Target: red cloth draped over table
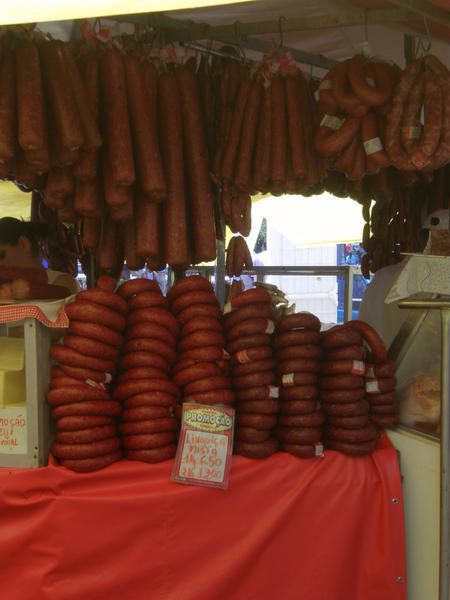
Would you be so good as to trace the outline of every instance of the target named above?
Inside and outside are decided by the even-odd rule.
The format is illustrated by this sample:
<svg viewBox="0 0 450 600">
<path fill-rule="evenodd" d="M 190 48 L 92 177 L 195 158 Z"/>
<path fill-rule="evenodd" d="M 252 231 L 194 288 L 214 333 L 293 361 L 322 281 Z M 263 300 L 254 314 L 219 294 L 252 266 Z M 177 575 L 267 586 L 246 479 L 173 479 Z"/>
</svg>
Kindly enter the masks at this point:
<svg viewBox="0 0 450 600">
<path fill-rule="evenodd" d="M 95 474 L 78 475 L 55 466 L 32 470 L 0 470 L 0 588 L 2 598 L 10 600 L 350 600 L 406 600 L 403 507 L 400 478 L 394 449 L 384 437 L 372 457 L 352 459 L 330 451 L 323 460 L 309 459 L 300 460 L 282 452 L 262 462 L 234 456 L 228 492 L 169 483 L 172 461 L 155 466 L 123 461 Z"/>
</svg>

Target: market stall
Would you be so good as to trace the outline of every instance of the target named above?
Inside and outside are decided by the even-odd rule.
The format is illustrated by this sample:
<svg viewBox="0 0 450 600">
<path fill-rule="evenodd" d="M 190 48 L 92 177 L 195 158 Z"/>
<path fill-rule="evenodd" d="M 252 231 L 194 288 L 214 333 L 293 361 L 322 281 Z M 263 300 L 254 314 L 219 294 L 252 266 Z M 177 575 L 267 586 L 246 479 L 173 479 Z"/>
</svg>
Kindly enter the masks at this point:
<svg viewBox="0 0 450 600">
<path fill-rule="evenodd" d="M 294 3 L 249 2 L 238 6 L 209 8 L 171 14 L 122 15 L 94 21 L 45 23 L 36 27 L 6 27 L 1 31 L 0 176 L 32 194 L 31 219 L 51 231 L 42 254 L 51 270 L 76 273 L 79 260 L 88 274 L 89 288 L 74 295 L 48 279 L 46 270 L 15 265 L 0 266 L 0 319 L 10 332 L 12 320 L 33 327 L 32 317 L 47 326 L 45 360 L 30 378 L 28 358 L 25 415 L 41 432 L 49 426 L 42 405 L 51 411 L 53 432 L 36 448 L 29 433 L 26 450 L 43 466 L 42 448 L 51 441 L 50 464 L 34 471 L 10 470 L 0 473 L 9 551 L 34 565 L 23 587 L 37 589 L 36 597 L 74 598 L 82 596 L 189 598 L 274 596 L 320 598 L 407 598 L 402 496 L 397 456 L 383 429 L 397 428 L 396 367 L 376 330 L 359 320 L 330 328 L 288 301 L 281 288 L 244 277 L 255 273 L 248 243 L 252 228 L 252 199 L 263 194 L 313 197 L 324 192 L 358 201 L 364 219 L 362 272 L 366 277 L 424 248 L 423 214 L 448 207 L 450 143 L 450 74 L 445 63 L 450 21 L 445 11 L 433 5 L 355 9 L 340 1 L 303 8 Z M 75 591 L 66 587 L 91 554 L 91 569 L 103 577 L 84 575 Z M 448 588 L 447 543 L 441 547 L 441 598 Z M 132 271 L 147 269 L 145 277 L 118 284 L 123 265 Z M 228 491 L 181 486 L 179 482 L 222 487 Z M 24 599 L 24 589 L 4 587 L 13 598 Z M 48 298 L 56 300 L 57 314 L 48 318 Z M 10 431 L 7 454 L 19 453 Z M 49 515 L 61 525 L 47 535 Z M 197 274 L 210 264 L 211 280 Z M 21 529 L 24 509 L 32 528 Z M 124 551 L 116 540 L 133 539 Z M 404 32 L 406 61 L 399 51 Z M 94 523 L 99 539 L 89 539 Z M 444 428 L 442 446 L 450 433 Z"/>
</svg>

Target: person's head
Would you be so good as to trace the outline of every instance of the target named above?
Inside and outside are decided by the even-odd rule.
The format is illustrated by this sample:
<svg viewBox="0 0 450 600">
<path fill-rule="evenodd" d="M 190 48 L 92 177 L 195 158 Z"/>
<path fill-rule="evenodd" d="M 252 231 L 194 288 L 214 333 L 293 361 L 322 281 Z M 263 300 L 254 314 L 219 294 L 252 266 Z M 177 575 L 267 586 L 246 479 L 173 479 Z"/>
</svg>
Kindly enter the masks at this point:
<svg viewBox="0 0 450 600">
<path fill-rule="evenodd" d="M 28 221 L 24 221 L 10 217 L 0 218 L 0 266 L 31 267 L 37 267 L 41 264 L 40 253 L 40 242 L 47 236 L 47 229 L 45 225 L 38 223 Z"/>
</svg>

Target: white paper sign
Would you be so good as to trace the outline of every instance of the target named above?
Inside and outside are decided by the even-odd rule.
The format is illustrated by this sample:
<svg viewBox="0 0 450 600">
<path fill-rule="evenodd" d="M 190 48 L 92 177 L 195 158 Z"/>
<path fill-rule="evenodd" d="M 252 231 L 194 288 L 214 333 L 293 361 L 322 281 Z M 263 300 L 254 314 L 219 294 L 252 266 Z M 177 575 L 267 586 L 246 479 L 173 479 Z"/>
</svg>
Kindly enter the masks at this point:
<svg viewBox="0 0 450 600">
<path fill-rule="evenodd" d="M 27 454 L 27 412 L 25 407 L 6 407 L 0 409 L 0 454 Z"/>
</svg>

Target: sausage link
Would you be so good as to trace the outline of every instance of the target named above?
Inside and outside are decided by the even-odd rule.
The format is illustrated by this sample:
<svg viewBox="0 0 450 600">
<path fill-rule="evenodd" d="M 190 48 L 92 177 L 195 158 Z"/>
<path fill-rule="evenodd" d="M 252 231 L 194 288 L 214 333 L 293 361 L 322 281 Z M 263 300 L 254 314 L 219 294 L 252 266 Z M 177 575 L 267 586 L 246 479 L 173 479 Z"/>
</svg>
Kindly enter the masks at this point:
<svg viewBox="0 0 450 600">
<path fill-rule="evenodd" d="M 275 415 L 279 413 L 280 409 L 280 401 L 275 399 L 269 399 L 267 400 L 257 400 L 253 401 L 241 402 L 238 406 L 239 414 L 246 414 L 269 415 Z"/>
<path fill-rule="evenodd" d="M 175 373 L 173 378 L 176 384 L 180 386 L 184 386 L 195 381 L 208 377 L 220 376 L 222 374 L 219 366 L 211 362 L 202 362 L 187 367 L 182 370 Z"/>
<path fill-rule="evenodd" d="M 352 329 L 360 333 L 371 350 L 372 359 L 375 364 L 387 362 L 387 350 L 383 341 L 379 334 L 370 325 L 359 320 L 347 322 L 343 327 Z"/>
<path fill-rule="evenodd" d="M 168 361 L 159 354 L 141 351 L 139 352 L 130 352 L 123 356 L 122 357 L 119 364 L 121 370 L 125 370 L 143 367 L 150 367 L 148 368 L 158 369 L 167 373 L 170 369 L 170 365 Z"/>
<path fill-rule="evenodd" d="M 52 359 L 57 361 L 61 364 L 95 370 L 105 373 L 112 373 L 116 368 L 115 360 L 96 358 L 84 355 L 79 352 L 58 344 L 52 344 L 50 355 Z"/>
<path fill-rule="evenodd" d="M 366 367 L 365 363 L 361 361 L 345 360 L 339 360 L 337 361 L 326 361 L 322 363 L 322 373 L 328 375 L 346 374 L 357 375 L 365 375 L 366 371 Z"/>
<path fill-rule="evenodd" d="M 271 371 L 271 372 L 275 371 L 276 367 L 276 361 L 270 357 L 266 359 L 258 360 L 253 360 L 247 363 L 243 364 L 235 365 L 232 370 L 233 377 L 239 377 L 245 375 L 254 373 Z"/>
<path fill-rule="evenodd" d="M 235 439 L 241 442 L 258 443 L 263 442 L 269 439 L 271 435 L 270 431 L 259 430 L 254 428 L 248 427 L 238 427 L 235 432 Z"/>
<path fill-rule="evenodd" d="M 118 402 L 111 400 L 105 401 L 96 400 L 92 401 L 88 401 L 78 402 L 56 406 L 52 409 L 52 413 L 55 419 L 57 420 L 63 417 L 74 416 L 100 416 L 115 417 L 119 415 L 121 411 L 121 407 Z"/>
<path fill-rule="evenodd" d="M 241 402 L 245 402 L 262 401 L 273 399 L 279 397 L 279 391 L 278 387 L 269 385 L 264 385 L 256 387 L 236 390 L 236 399 Z"/>
<path fill-rule="evenodd" d="M 223 349 L 225 341 L 223 334 L 218 332 L 206 329 L 207 330 L 200 330 L 192 333 L 182 338 L 178 345 L 179 352 L 184 352 L 192 349 L 203 348 L 206 346 L 218 346 Z"/>
<path fill-rule="evenodd" d="M 153 353 L 160 355 L 172 365 L 175 361 L 176 357 L 176 352 L 171 346 L 161 341 L 149 338 L 134 338 L 126 343 L 122 351 L 125 354 L 129 352 L 139 352 L 141 351 Z"/>
<path fill-rule="evenodd" d="M 184 294 L 175 299 L 171 304 L 171 311 L 176 315 L 193 305 L 200 304 L 198 305 L 206 304 L 216 306 L 218 306 L 218 302 L 216 297 L 214 293 L 210 291 L 193 291 Z"/>
<path fill-rule="evenodd" d="M 219 389 L 206 392 L 197 393 L 184 396 L 184 402 L 187 403 L 191 402 L 210 405 L 216 404 L 220 404 L 233 405 L 235 402 L 235 396 L 232 390 L 226 389 Z"/>
<path fill-rule="evenodd" d="M 202 362 L 204 361 L 209 362 L 218 361 L 222 359 L 223 355 L 223 351 L 222 347 L 218 346 L 209 346 L 202 348 L 194 348 L 183 352 L 179 355 L 179 359 L 182 360 L 189 359 Z"/>
<path fill-rule="evenodd" d="M 65 336 L 63 345 L 84 355 L 95 357 L 102 356 L 104 359 L 116 361 L 119 356 L 119 349 L 110 345 L 85 337 L 72 335 L 69 334 Z"/>
<path fill-rule="evenodd" d="M 160 307 L 167 308 L 167 299 L 163 296 L 161 292 L 145 291 L 146 292 L 141 292 L 129 299 L 128 304 L 131 311 L 139 309 L 148 308 Z"/>
<path fill-rule="evenodd" d="M 276 415 L 272 415 L 251 413 L 240 413 L 236 415 L 236 422 L 237 426 L 250 427 L 261 430 L 271 430 L 275 427 L 277 423 L 277 419 Z"/>
<path fill-rule="evenodd" d="M 58 458 L 65 459 L 74 459 L 95 458 L 118 450 L 120 446 L 120 441 L 115 437 L 114 437 L 100 441 L 83 444 L 62 444 L 55 442 L 52 445 L 51 450 L 52 454 Z"/>
<path fill-rule="evenodd" d="M 151 338 L 160 340 L 173 348 L 176 346 L 176 339 L 167 328 L 150 321 L 143 321 L 143 322 L 132 325 L 127 328 L 125 336 L 127 341 L 137 338 Z"/>
<path fill-rule="evenodd" d="M 322 389 L 320 392 L 320 397 L 323 402 L 336 403 L 348 403 L 355 402 L 361 400 L 365 397 L 365 389 L 350 389 Z"/>
<path fill-rule="evenodd" d="M 349 329 L 344 326 L 336 326 L 321 335 L 321 340 L 322 346 L 327 349 L 332 349 L 339 348 L 346 346 L 362 345 L 363 337 L 360 332 L 353 328 Z"/>
<path fill-rule="evenodd" d="M 293 359 L 299 359 L 320 360 L 323 358 L 324 352 L 320 346 L 316 344 L 307 344 L 303 345 L 295 346 L 290 346 L 277 350 L 277 360 L 282 361 Z"/>
<path fill-rule="evenodd" d="M 113 422 L 112 418 L 100 416 L 69 416 L 58 419 L 57 426 L 58 432 L 78 432 L 87 429 L 96 428 L 102 426 L 112 426 L 114 422 Z"/>
<path fill-rule="evenodd" d="M 274 312 L 271 304 L 265 302 L 263 303 L 253 303 L 234 310 L 226 315 L 225 314 L 224 326 L 226 331 L 236 326 L 241 323 L 251 319 L 262 318 L 273 320 L 274 316 Z"/>
<path fill-rule="evenodd" d="M 175 432 L 169 432 L 165 432 L 142 434 L 135 434 L 124 436 L 121 441 L 122 445 L 125 449 L 135 450 L 146 449 L 153 449 L 163 447 L 175 441 L 176 436 Z"/>
<path fill-rule="evenodd" d="M 222 318 L 222 314 L 218 305 L 212 304 L 194 304 L 179 312 L 176 316 L 177 320 L 181 323 L 184 324 L 193 319 L 199 317 L 211 317 L 220 319 Z"/>
<path fill-rule="evenodd" d="M 115 436 L 116 432 L 116 427 L 112 425 L 107 425 L 91 428 L 87 428 L 80 431 L 76 431 L 62 432 L 58 431 L 55 438 L 57 443 L 66 444 L 81 444 L 104 440 Z"/>
<path fill-rule="evenodd" d="M 101 469 L 121 460 L 122 456 L 122 452 L 118 450 L 98 457 L 81 459 L 61 459 L 59 464 L 73 471 L 81 473 L 93 472 Z"/>
<path fill-rule="evenodd" d="M 124 315 L 126 315 L 128 311 L 128 305 L 124 299 L 111 292 L 97 288 L 91 288 L 86 290 L 82 291 L 77 294 L 77 300 L 85 300 L 108 307 Z"/>
<path fill-rule="evenodd" d="M 269 371 L 270 372 L 259 372 L 241 376 L 233 378 L 233 388 L 240 390 L 250 388 L 258 387 L 275 384 L 276 380 L 276 377 L 274 373 Z"/>
<path fill-rule="evenodd" d="M 117 291 L 117 295 L 123 298 L 128 301 L 137 294 L 144 292 L 150 292 L 161 293 L 161 289 L 157 281 L 148 279 L 133 279 L 124 283 L 119 287 Z"/>
<path fill-rule="evenodd" d="M 155 449 L 137 450 L 125 450 L 125 458 L 129 460 L 133 460 L 150 463 L 152 464 L 165 461 L 170 459 L 174 457 L 176 453 L 177 449 L 177 444 L 169 444 L 169 445 L 161 447 Z"/>
<path fill-rule="evenodd" d="M 184 388 L 183 393 L 186 395 L 194 394 L 212 391 L 230 389 L 231 386 L 229 378 L 225 377 L 221 375 L 199 379 L 188 384 Z"/>
<path fill-rule="evenodd" d="M 338 417 L 343 417 L 367 415 L 369 410 L 369 404 L 366 400 L 361 400 L 356 402 L 342 404 L 340 403 L 327 403 L 323 405 L 322 409 L 327 416 Z"/>
<path fill-rule="evenodd" d="M 348 429 L 358 429 L 366 427 L 369 423 L 369 418 L 367 414 L 364 414 L 359 416 L 341 417 L 327 417 L 327 424 L 333 427 Z"/>
<path fill-rule="evenodd" d="M 232 365 L 245 365 L 249 363 L 254 362 L 260 361 L 264 359 L 272 358 L 272 350 L 270 346 L 265 345 L 265 346 L 254 347 L 242 350 L 237 352 L 230 357 L 230 361 Z"/>
<path fill-rule="evenodd" d="M 150 322 L 165 327 L 171 333 L 173 337 L 178 338 L 180 328 L 176 319 L 169 311 L 163 308 L 154 307 L 150 308 L 132 310 L 134 311 L 128 315 L 127 326 L 130 327 L 145 322 Z"/>
<path fill-rule="evenodd" d="M 366 357 L 366 352 L 364 347 L 360 345 L 350 345 L 337 348 L 338 349 L 327 350 L 326 357 L 325 357 L 327 361 L 334 361 L 349 360 L 364 361 Z"/>
<path fill-rule="evenodd" d="M 285 374 L 294 373 L 304 373 L 308 374 L 317 373 L 320 371 L 321 366 L 319 361 L 311 359 L 290 359 L 288 360 L 284 360 L 279 362 L 277 370 L 277 373 L 281 375 Z"/>
<path fill-rule="evenodd" d="M 347 454 L 351 456 L 361 456 L 369 454 L 375 450 L 376 446 L 376 440 L 371 440 L 366 442 L 354 443 L 348 443 L 340 442 L 333 440 L 327 440 L 326 445 L 327 449 L 335 450 L 344 454 Z"/>
<path fill-rule="evenodd" d="M 90 301 L 77 300 L 74 302 L 66 305 L 65 309 L 69 320 L 86 322 L 89 323 L 99 323 L 116 331 L 121 332 L 125 329 L 126 321 L 123 315 L 119 314 L 113 310 Z"/>
<path fill-rule="evenodd" d="M 116 387 L 113 392 L 113 397 L 118 400 L 125 400 L 128 398 L 140 393 L 157 391 L 169 393 L 176 397 L 178 396 L 179 392 L 178 386 L 170 381 L 163 379 L 141 379 L 137 380 L 132 380 L 121 384 Z"/>
<path fill-rule="evenodd" d="M 317 331 L 309 330 L 296 330 L 282 333 L 277 336 L 274 341 L 274 345 L 276 349 L 299 345 L 316 344 L 320 341 L 320 336 Z"/>
<path fill-rule="evenodd" d="M 163 379 L 167 377 L 167 365 L 166 361 L 157 355 L 152 357 L 160 361 L 160 362 L 148 367 L 134 367 L 122 372 L 115 381 L 115 383 L 127 383 L 125 382 L 141 379 Z"/>
<path fill-rule="evenodd" d="M 265 346 L 269 346 L 271 342 L 271 336 L 267 334 L 256 334 L 256 335 L 240 337 L 227 344 L 227 349 L 230 354 L 234 354 L 238 352 L 243 350 L 247 350 L 254 347 Z"/>
<path fill-rule="evenodd" d="M 277 332 L 280 333 L 298 329 L 310 329 L 316 331 L 320 331 L 321 325 L 320 320 L 316 316 L 311 313 L 305 312 L 301 312 L 284 316 L 277 322 Z"/>
<path fill-rule="evenodd" d="M 355 430 L 340 428 L 332 426 L 327 426 L 325 433 L 326 437 L 333 440 L 341 442 L 358 443 L 373 440 L 377 437 L 377 432 L 374 426 L 369 425 L 365 427 Z"/>
<path fill-rule="evenodd" d="M 301 385 L 289 386 L 288 387 L 284 386 L 280 389 L 280 398 L 285 401 L 296 400 L 307 400 L 314 399 L 319 397 L 319 392 L 318 388 L 314 383 L 310 384 L 305 383 Z"/>
<path fill-rule="evenodd" d="M 325 418 L 324 414 L 320 411 L 317 410 L 308 414 L 301 415 L 297 415 L 281 416 L 278 421 L 278 424 L 283 427 L 291 427 L 295 428 L 302 427 L 318 427 L 322 426 L 325 422 Z"/>
<path fill-rule="evenodd" d="M 115 330 L 96 323 L 88 323 L 80 321 L 70 321 L 68 333 L 91 339 L 113 346 L 120 346 L 123 340 L 122 335 Z"/>
<path fill-rule="evenodd" d="M 177 426 L 177 422 L 175 418 L 169 417 L 161 418 L 139 421 L 132 421 L 121 423 L 118 426 L 119 432 L 124 436 L 140 434 L 162 433 L 176 430 Z"/>
<path fill-rule="evenodd" d="M 247 457 L 252 458 L 259 459 L 263 459 L 268 457 L 277 452 L 278 448 L 278 441 L 274 439 L 268 439 L 267 441 L 259 443 L 251 443 L 239 441 L 236 442 L 234 448 L 234 453 Z"/>
<path fill-rule="evenodd" d="M 300 399 L 298 400 L 285 400 L 281 402 L 281 415 L 288 416 L 293 416 L 309 414 L 314 412 L 318 410 L 318 403 L 316 399 Z"/>
<path fill-rule="evenodd" d="M 228 329 L 227 334 L 228 341 L 231 341 L 242 336 L 257 334 L 272 334 L 275 328 L 273 321 L 261 318 L 256 318 L 244 321 Z"/>
</svg>

